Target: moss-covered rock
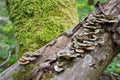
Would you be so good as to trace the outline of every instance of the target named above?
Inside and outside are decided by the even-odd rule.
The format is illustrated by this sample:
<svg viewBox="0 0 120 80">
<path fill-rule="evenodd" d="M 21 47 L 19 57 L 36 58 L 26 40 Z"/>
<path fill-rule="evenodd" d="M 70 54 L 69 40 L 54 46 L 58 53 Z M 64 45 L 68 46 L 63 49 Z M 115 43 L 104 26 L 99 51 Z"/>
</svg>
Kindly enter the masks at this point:
<svg viewBox="0 0 120 80">
<path fill-rule="evenodd" d="M 33 51 L 37 49 L 55 38 L 62 33 L 62 32 L 76 24 L 78 21 L 78 17 L 77 12 L 75 6 L 74 0 L 8 0 L 7 6 L 8 4 L 8 10 L 10 15 L 10 19 L 12 20 L 15 25 L 15 36 L 17 39 L 19 43 L 20 51 L 20 53 L 23 53 L 27 51 Z"/>
</svg>

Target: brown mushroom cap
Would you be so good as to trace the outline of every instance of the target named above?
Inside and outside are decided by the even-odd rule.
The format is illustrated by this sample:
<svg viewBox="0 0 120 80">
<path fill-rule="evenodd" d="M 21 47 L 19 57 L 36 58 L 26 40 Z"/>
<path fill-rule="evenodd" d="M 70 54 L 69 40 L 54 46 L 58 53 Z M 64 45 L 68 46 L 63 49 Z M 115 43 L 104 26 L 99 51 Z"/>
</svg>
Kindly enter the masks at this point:
<svg viewBox="0 0 120 80">
<path fill-rule="evenodd" d="M 29 63 L 31 61 L 26 61 L 24 62 L 18 61 L 18 64 L 20 64 L 24 65 Z"/>
<path fill-rule="evenodd" d="M 91 47 L 87 47 L 84 49 L 89 50 L 94 50 L 95 48 L 95 46 L 89 46 Z"/>
<path fill-rule="evenodd" d="M 22 56 L 23 59 L 27 60 L 32 61 L 36 59 L 36 57 L 30 57 Z"/>
<path fill-rule="evenodd" d="M 19 59 L 20 62 L 23 62 L 28 61 L 22 58 Z"/>
</svg>

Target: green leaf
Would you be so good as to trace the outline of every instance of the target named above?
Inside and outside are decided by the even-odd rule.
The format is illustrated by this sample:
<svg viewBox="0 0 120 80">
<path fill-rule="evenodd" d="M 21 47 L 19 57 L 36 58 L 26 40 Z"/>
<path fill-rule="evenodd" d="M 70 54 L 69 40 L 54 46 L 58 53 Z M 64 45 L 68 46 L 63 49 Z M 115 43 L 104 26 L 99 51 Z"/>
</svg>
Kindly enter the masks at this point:
<svg viewBox="0 0 120 80">
<path fill-rule="evenodd" d="M 5 69 L 4 68 L 0 68 L 0 73 L 4 71 Z"/>
</svg>

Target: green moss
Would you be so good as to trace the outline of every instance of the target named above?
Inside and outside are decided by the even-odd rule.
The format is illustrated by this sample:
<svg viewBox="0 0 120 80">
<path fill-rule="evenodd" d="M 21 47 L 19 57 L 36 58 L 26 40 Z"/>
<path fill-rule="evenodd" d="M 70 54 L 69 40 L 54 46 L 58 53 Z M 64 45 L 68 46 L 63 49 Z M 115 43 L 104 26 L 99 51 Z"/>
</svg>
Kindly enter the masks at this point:
<svg viewBox="0 0 120 80">
<path fill-rule="evenodd" d="M 8 0 L 8 10 L 10 15 L 10 19 L 14 22 L 15 26 L 15 36 L 17 39 L 19 43 L 20 49 L 20 53 L 23 53 L 27 51 L 33 51 L 39 48 L 55 38 L 59 35 L 64 31 L 76 24 L 78 21 L 78 17 L 77 12 L 75 6 L 74 0 Z"/>
<path fill-rule="evenodd" d="M 51 77 L 52 79 L 54 75 L 52 73 L 48 72 L 44 74 L 44 78 L 41 80 L 51 80 Z"/>
<path fill-rule="evenodd" d="M 25 69 L 21 71 L 14 72 L 12 75 L 12 80 L 35 80 L 34 77 L 33 75 L 32 77 L 32 74 L 31 69 L 36 66 L 38 65 L 36 64 L 37 65 L 33 64 L 32 64 L 25 66 Z"/>
<path fill-rule="evenodd" d="M 32 77 L 30 72 L 22 71 L 17 71 L 19 72 L 15 72 L 12 76 L 12 80 L 33 80 L 33 77 Z"/>
</svg>

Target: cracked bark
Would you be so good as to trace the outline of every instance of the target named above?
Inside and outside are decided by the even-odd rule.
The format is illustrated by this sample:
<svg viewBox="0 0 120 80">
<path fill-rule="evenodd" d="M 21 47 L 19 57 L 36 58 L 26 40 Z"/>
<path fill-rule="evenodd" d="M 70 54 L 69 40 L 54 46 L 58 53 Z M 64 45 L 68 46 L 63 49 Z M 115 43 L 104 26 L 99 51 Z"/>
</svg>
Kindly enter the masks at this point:
<svg viewBox="0 0 120 80">
<path fill-rule="evenodd" d="M 61 74 L 55 74 L 57 73 L 53 72 L 54 76 L 53 76 L 52 80 L 97 80 L 102 72 L 111 61 L 117 54 L 119 51 L 120 53 L 120 21 L 119 21 L 114 25 L 111 26 L 113 27 L 109 27 L 106 23 L 105 27 L 106 26 L 107 31 L 102 34 L 99 35 L 104 37 L 105 43 L 99 48 L 95 51 L 91 51 L 91 52 L 87 54 L 86 53 L 84 58 L 77 58 L 75 62 L 74 62 L 72 67 L 68 68 L 63 72 L 59 73 Z M 70 42 L 73 35 L 77 33 L 81 33 L 83 29 L 84 28 L 80 25 L 87 19 L 85 19 L 82 21 L 72 29 L 62 34 L 56 39 L 52 42 L 48 44 L 42 48 L 37 51 L 38 52 L 42 54 L 37 58 L 38 59 L 30 64 L 36 64 L 40 65 L 42 63 L 46 60 L 52 60 L 56 59 L 56 53 L 60 50 L 65 48 Z M 106 14 L 111 14 L 115 16 L 118 16 L 118 19 L 120 19 L 120 1 L 118 0 L 108 0 L 104 6 L 104 10 Z M 25 66 L 22 66 L 17 63 L 10 67 L 2 73 L 0 75 L 0 80 L 12 80 L 12 74 L 17 71 L 23 70 Z M 36 80 L 40 80 L 41 79 L 41 75 L 45 73 L 44 72 L 40 70 L 40 66 L 36 66 L 31 70 L 33 74 L 36 78 Z M 88 15 L 87 18 L 88 18 L 92 17 Z"/>
</svg>

